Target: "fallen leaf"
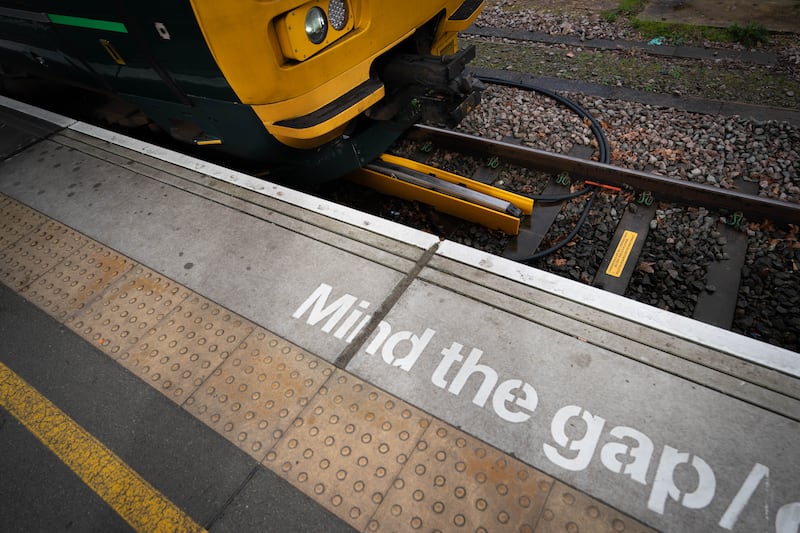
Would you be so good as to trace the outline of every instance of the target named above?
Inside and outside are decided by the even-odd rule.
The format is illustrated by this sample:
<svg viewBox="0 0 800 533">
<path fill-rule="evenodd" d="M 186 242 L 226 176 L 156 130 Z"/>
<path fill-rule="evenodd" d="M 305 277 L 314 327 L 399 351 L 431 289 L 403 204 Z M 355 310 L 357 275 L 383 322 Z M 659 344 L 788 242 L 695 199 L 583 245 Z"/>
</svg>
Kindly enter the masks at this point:
<svg viewBox="0 0 800 533">
<path fill-rule="evenodd" d="M 656 263 L 650 262 L 641 262 L 638 268 L 642 272 L 649 274 L 654 274 L 655 270 L 654 272 L 653 265 Z"/>
</svg>

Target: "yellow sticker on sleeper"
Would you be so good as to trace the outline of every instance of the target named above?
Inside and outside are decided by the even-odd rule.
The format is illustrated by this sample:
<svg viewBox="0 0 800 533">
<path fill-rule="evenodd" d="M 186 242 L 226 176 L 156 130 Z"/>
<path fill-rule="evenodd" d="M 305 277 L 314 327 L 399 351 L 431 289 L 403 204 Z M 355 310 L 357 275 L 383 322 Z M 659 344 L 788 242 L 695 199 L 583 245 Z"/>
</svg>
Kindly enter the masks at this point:
<svg viewBox="0 0 800 533">
<path fill-rule="evenodd" d="M 638 236 L 638 233 L 626 230 L 623 234 L 606 271 L 607 276 L 620 277 L 629 258 L 635 242 Z"/>
</svg>

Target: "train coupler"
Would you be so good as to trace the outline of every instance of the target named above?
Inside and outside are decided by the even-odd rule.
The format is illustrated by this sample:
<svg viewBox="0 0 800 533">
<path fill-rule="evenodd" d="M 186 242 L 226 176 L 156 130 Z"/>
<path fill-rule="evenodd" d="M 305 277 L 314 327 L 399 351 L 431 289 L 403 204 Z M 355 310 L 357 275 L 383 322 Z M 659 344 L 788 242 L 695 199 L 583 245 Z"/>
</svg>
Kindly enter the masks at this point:
<svg viewBox="0 0 800 533">
<path fill-rule="evenodd" d="M 445 56 L 402 54 L 393 57 L 383 68 L 380 77 L 386 88 L 387 96 L 383 106 L 372 110 L 367 114 L 376 119 L 386 119 L 411 98 L 422 102 L 421 117 L 425 121 L 453 126 L 457 124 L 475 107 L 480 104 L 480 93 L 485 87 L 482 83 L 466 71 L 466 66 L 476 55 L 475 46 L 470 46 L 453 55 Z"/>
</svg>

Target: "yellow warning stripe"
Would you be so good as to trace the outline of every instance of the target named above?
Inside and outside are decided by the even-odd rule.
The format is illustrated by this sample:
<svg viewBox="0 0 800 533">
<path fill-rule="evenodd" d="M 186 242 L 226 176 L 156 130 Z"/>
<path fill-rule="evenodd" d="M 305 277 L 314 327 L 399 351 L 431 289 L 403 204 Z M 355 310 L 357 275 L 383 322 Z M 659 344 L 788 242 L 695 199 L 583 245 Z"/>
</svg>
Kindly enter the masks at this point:
<svg viewBox="0 0 800 533">
<path fill-rule="evenodd" d="M 154 488 L 138 474 L 88 432 L 6 366 L 0 362 L 0 406 L 6 409 L 46 446 L 88 486 L 137 531 L 160 532 L 199 532 L 205 530 Z"/>
</svg>

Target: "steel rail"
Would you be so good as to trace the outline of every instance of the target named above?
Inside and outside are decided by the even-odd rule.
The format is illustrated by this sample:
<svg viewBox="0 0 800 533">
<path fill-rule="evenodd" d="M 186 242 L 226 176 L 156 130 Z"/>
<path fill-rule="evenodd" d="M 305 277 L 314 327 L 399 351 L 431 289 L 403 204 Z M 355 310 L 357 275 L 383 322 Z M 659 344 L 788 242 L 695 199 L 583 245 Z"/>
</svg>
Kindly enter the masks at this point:
<svg viewBox="0 0 800 533">
<path fill-rule="evenodd" d="M 626 186 L 638 191 L 648 191 L 658 199 L 685 205 L 702 206 L 710 209 L 742 213 L 751 220 L 762 218 L 782 224 L 800 224 L 800 204 L 769 198 L 751 195 L 738 191 L 685 181 L 593 161 L 478 137 L 454 131 L 423 125 L 416 125 L 406 132 L 409 140 L 428 141 L 447 149 L 487 157 L 496 156 L 507 162 L 526 167 L 558 173 L 565 172 L 573 177 L 619 187 Z"/>
</svg>

